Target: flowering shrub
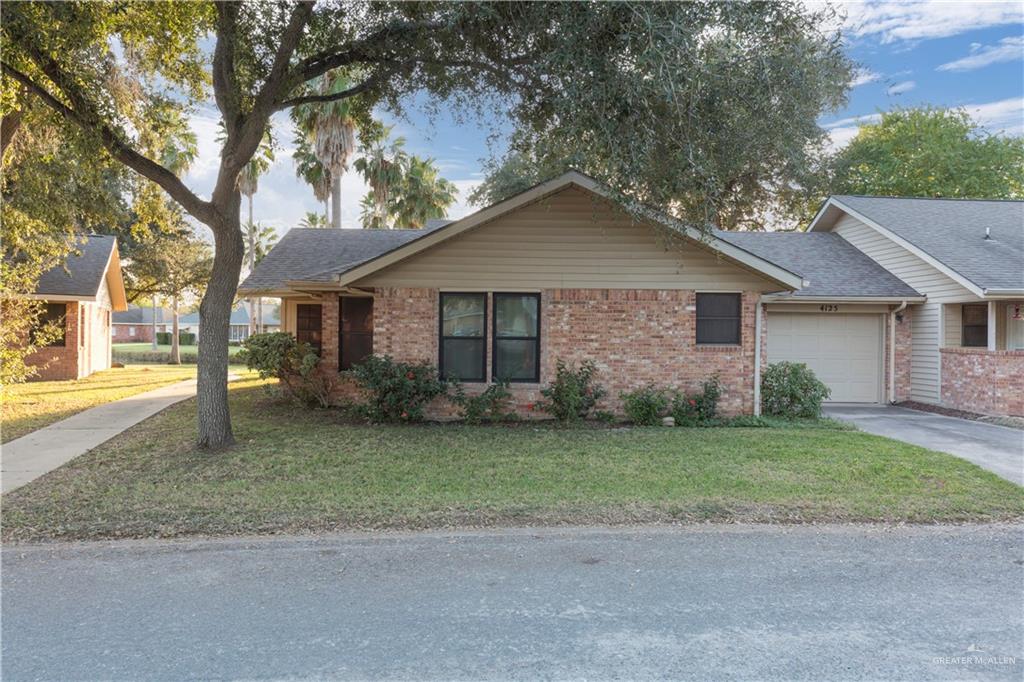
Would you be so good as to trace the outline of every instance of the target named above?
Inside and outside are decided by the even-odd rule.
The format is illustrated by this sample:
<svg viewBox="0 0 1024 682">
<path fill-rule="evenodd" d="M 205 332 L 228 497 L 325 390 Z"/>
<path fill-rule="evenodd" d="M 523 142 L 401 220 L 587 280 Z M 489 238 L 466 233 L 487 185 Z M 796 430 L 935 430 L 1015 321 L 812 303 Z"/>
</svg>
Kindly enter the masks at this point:
<svg viewBox="0 0 1024 682">
<path fill-rule="evenodd" d="M 721 383 L 717 376 L 713 376 L 702 383 L 701 392 L 696 394 L 687 394 L 677 393 L 672 402 L 671 412 L 677 425 L 693 426 L 706 423 L 716 418 L 718 404 L 722 391 Z"/>
<path fill-rule="evenodd" d="M 360 388 L 366 391 L 369 397 L 367 402 L 358 408 L 372 422 L 407 422 L 422 421 L 425 405 L 434 398 L 447 393 L 448 385 L 439 379 L 437 369 L 428 363 L 398 363 L 388 356 L 371 356 L 347 372 Z"/>
<path fill-rule="evenodd" d="M 306 405 L 328 407 L 335 382 L 332 377 L 318 369 L 320 358 L 309 344 L 298 342 L 291 334 L 283 332 L 253 334 L 242 343 L 243 347 L 238 356 L 250 370 L 256 370 L 261 379 L 278 378 L 282 389 L 296 400 Z"/>
<path fill-rule="evenodd" d="M 658 425 L 662 417 L 667 413 L 670 402 L 669 396 L 666 390 L 657 388 L 652 385 L 648 385 L 632 392 L 622 393 L 620 396 L 623 401 L 624 410 L 627 417 L 633 424 L 640 426 L 649 426 Z"/>
<path fill-rule="evenodd" d="M 822 402 L 830 396 L 830 389 L 819 380 L 811 369 L 802 363 L 781 362 L 768 365 L 761 378 L 762 413 L 789 418 L 815 418 L 820 416 Z"/>
<path fill-rule="evenodd" d="M 593 361 L 583 361 L 578 368 L 559 359 L 557 363 L 555 380 L 547 387 L 541 390 L 544 400 L 537 402 L 533 407 L 547 413 L 564 422 L 576 422 L 586 418 L 594 408 L 596 402 L 606 395 L 604 388 L 596 382 L 597 369 Z"/>
</svg>

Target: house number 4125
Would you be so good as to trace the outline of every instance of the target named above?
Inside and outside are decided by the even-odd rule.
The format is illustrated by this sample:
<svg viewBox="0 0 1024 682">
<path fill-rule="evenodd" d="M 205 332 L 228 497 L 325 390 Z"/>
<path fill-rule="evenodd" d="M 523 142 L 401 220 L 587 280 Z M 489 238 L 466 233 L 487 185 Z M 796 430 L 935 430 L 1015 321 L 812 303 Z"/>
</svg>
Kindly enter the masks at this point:
<svg viewBox="0 0 1024 682">
<path fill-rule="evenodd" d="M 839 312 L 839 306 L 834 304 L 822 304 L 819 308 L 821 312 Z"/>
</svg>

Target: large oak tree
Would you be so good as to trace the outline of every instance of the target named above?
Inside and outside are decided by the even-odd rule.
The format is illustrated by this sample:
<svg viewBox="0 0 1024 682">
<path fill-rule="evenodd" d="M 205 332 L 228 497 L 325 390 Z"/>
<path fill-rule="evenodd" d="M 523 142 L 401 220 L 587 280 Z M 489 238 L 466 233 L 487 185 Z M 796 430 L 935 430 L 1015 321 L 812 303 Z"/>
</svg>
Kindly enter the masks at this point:
<svg viewBox="0 0 1024 682">
<path fill-rule="evenodd" d="M 7 3 L 2 28 L 4 90 L 20 88 L 88 135 L 111 157 L 161 188 L 190 215 L 210 228 L 215 248 L 213 274 L 200 308 L 198 415 L 199 444 L 215 449 L 233 443 L 226 388 L 228 321 L 244 255 L 237 176 L 254 154 L 274 113 L 304 103 L 353 99 L 363 108 L 383 107 L 400 116 L 413 93 L 426 92 L 429 101 L 461 115 L 488 110 L 510 116 L 525 148 L 536 154 L 580 163 L 619 193 L 670 211 L 703 227 L 752 210 L 770 192 L 786 186 L 824 137 L 815 122 L 822 111 L 841 105 L 851 70 L 836 35 L 822 33 L 825 9 L 810 10 L 795 2 L 747 3 L 688 2 L 684 3 L 489 3 L 281 2 L 249 3 Z M 210 89 L 226 130 L 216 181 L 209 197 L 199 196 L 139 144 L 145 102 L 157 97 L 186 108 L 205 100 Z M 334 70 L 341 70 L 353 86 L 336 92 L 314 92 L 307 84 Z"/>
</svg>

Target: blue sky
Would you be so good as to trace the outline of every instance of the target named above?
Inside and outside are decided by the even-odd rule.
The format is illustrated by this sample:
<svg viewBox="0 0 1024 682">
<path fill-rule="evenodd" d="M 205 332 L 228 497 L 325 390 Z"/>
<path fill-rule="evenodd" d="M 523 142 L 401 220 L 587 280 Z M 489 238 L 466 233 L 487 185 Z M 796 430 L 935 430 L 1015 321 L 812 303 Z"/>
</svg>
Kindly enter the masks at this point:
<svg viewBox="0 0 1024 682">
<path fill-rule="evenodd" d="M 846 17 L 842 28 L 849 56 L 862 66 L 844 109 L 822 115 L 821 124 L 829 131 L 834 146 L 842 146 L 856 134 L 858 123 L 877 119 L 877 113 L 898 106 L 934 105 L 944 107 L 965 107 L 991 133 L 1024 136 L 1024 2 L 1011 2 L 875 2 L 838 4 Z M 445 177 L 456 183 L 461 197 L 449 213 L 454 218 L 473 211 L 464 197 L 481 179 L 481 160 L 489 155 L 487 140 L 492 128 L 474 120 L 458 122 L 442 113 L 433 121 L 411 109 L 408 120 L 387 121 L 395 125 L 395 133 L 406 138 L 410 152 L 435 158 Z M 281 235 L 299 222 L 307 211 L 322 211 L 308 186 L 296 179 L 290 153 L 292 136 L 286 114 L 275 119 L 275 130 L 282 147 L 255 197 L 255 220 L 275 227 Z M 212 107 L 197 113 L 191 122 L 200 140 L 201 157 L 185 179 L 189 185 L 206 195 L 212 186 L 217 164 L 216 113 Z M 359 227 L 358 203 L 367 188 L 353 171 L 343 178 L 343 227 Z"/>
</svg>

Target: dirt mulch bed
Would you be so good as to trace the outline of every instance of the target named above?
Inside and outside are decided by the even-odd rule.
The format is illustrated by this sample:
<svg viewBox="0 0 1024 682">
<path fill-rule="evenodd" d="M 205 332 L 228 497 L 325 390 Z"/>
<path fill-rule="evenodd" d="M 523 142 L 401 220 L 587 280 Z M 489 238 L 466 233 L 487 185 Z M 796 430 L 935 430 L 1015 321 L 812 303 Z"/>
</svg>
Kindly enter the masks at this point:
<svg viewBox="0 0 1024 682">
<path fill-rule="evenodd" d="M 896 402 L 896 406 L 926 412 L 973 421 L 977 421 L 1024 430 L 1024 418 L 1011 416 L 993 416 L 913 401 Z"/>
</svg>

